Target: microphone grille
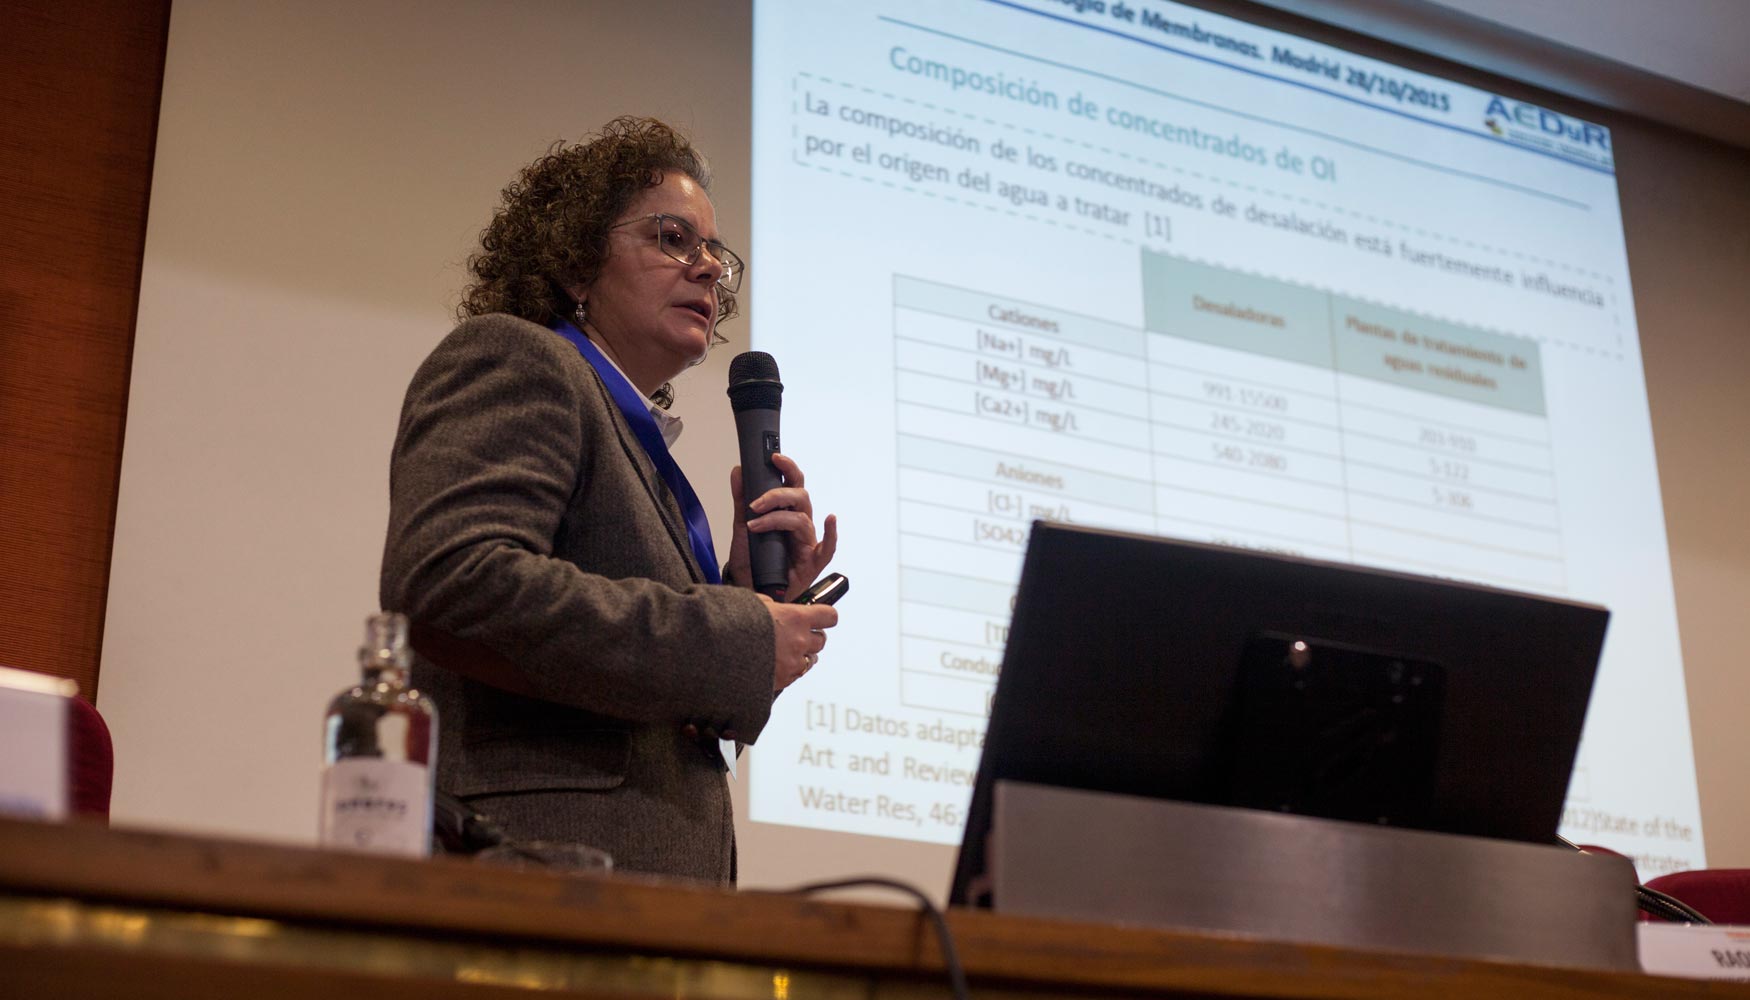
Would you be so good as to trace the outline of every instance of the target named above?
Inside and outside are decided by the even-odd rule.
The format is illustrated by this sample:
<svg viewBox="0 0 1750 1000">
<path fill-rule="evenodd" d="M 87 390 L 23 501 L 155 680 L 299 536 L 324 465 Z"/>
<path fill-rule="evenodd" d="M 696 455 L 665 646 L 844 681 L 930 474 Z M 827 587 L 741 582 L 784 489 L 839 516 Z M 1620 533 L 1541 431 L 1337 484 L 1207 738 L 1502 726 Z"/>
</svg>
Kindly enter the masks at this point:
<svg viewBox="0 0 1750 1000">
<path fill-rule="evenodd" d="M 738 355 L 732 359 L 729 371 L 729 381 L 732 386 L 744 381 L 755 380 L 779 381 L 779 370 L 774 358 L 766 352 L 749 351 Z"/>
<path fill-rule="evenodd" d="M 735 413 L 750 409 L 779 409 L 781 404 L 782 386 L 777 365 L 771 354 L 750 350 L 735 357 L 730 364 L 728 393 Z"/>
</svg>

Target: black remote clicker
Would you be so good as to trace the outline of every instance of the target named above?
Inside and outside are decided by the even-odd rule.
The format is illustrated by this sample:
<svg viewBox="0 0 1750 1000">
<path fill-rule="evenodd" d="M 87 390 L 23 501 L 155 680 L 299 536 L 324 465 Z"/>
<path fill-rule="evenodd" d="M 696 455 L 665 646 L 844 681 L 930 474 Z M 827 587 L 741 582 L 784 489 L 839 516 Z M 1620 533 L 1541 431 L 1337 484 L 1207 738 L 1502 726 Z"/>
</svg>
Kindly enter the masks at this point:
<svg viewBox="0 0 1750 1000">
<path fill-rule="evenodd" d="M 832 573 L 818 581 L 809 588 L 792 603 L 801 604 L 819 604 L 832 605 L 849 591 L 849 582 L 847 577 L 839 573 Z"/>
</svg>

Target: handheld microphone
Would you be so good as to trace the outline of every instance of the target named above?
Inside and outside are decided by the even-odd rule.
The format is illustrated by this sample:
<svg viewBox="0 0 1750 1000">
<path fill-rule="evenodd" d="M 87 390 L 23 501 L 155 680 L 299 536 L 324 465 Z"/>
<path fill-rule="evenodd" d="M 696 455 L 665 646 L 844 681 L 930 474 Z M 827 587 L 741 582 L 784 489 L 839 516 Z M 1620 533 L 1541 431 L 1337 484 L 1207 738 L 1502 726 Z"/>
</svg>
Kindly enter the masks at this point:
<svg viewBox="0 0 1750 1000">
<path fill-rule="evenodd" d="M 741 462 L 744 517 L 754 517 L 745 505 L 783 483 L 770 457 L 780 450 L 779 415 L 783 387 L 775 360 L 768 353 L 751 351 L 736 356 L 730 364 L 728 394 L 735 414 Z M 776 601 L 784 602 L 787 585 L 787 549 L 782 532 L 748 533 L 754 589 Z"/>
</svg>

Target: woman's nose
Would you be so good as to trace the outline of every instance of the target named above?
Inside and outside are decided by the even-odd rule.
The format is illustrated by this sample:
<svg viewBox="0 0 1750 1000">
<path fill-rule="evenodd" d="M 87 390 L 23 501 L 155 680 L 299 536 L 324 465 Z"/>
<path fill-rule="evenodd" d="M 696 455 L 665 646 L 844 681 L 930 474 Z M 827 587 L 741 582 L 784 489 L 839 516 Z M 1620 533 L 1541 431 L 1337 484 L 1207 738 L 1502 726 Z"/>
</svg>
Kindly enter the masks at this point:
<svg viewBox="0 0 1750 1000">
<path fill-rule="evenodd" d="M 699 258 L 694 270 L 695 280 L 707 280 L 713 284 L 717 283 L 725 273 L 725 265 L 715 257 L 708 245 L 702 245 L 700 249 Z"/>
</svg>

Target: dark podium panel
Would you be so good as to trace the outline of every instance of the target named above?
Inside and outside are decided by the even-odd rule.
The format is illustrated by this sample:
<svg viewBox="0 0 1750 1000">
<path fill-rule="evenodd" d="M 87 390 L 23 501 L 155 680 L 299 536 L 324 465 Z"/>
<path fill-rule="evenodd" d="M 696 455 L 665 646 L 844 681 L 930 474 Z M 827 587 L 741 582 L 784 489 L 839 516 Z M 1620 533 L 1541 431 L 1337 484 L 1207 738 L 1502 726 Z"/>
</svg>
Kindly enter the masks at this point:
<svg viewBox="0 0 1750 1000">
<path fill-rule="evenodd" d="M 987 844 L 997 782 L 1006 781 L 1542 845 L 1553 842 L 1609 614 L 1603 608 L 1452 581 L 1135 535 L 1039 523 L 1032 532 L 952 892 L 956 903 L 980 903 L 990 874 Z M 1173 828 L 1158 829 L 1163 850 L 1172 851 Z"/>
</svg>

